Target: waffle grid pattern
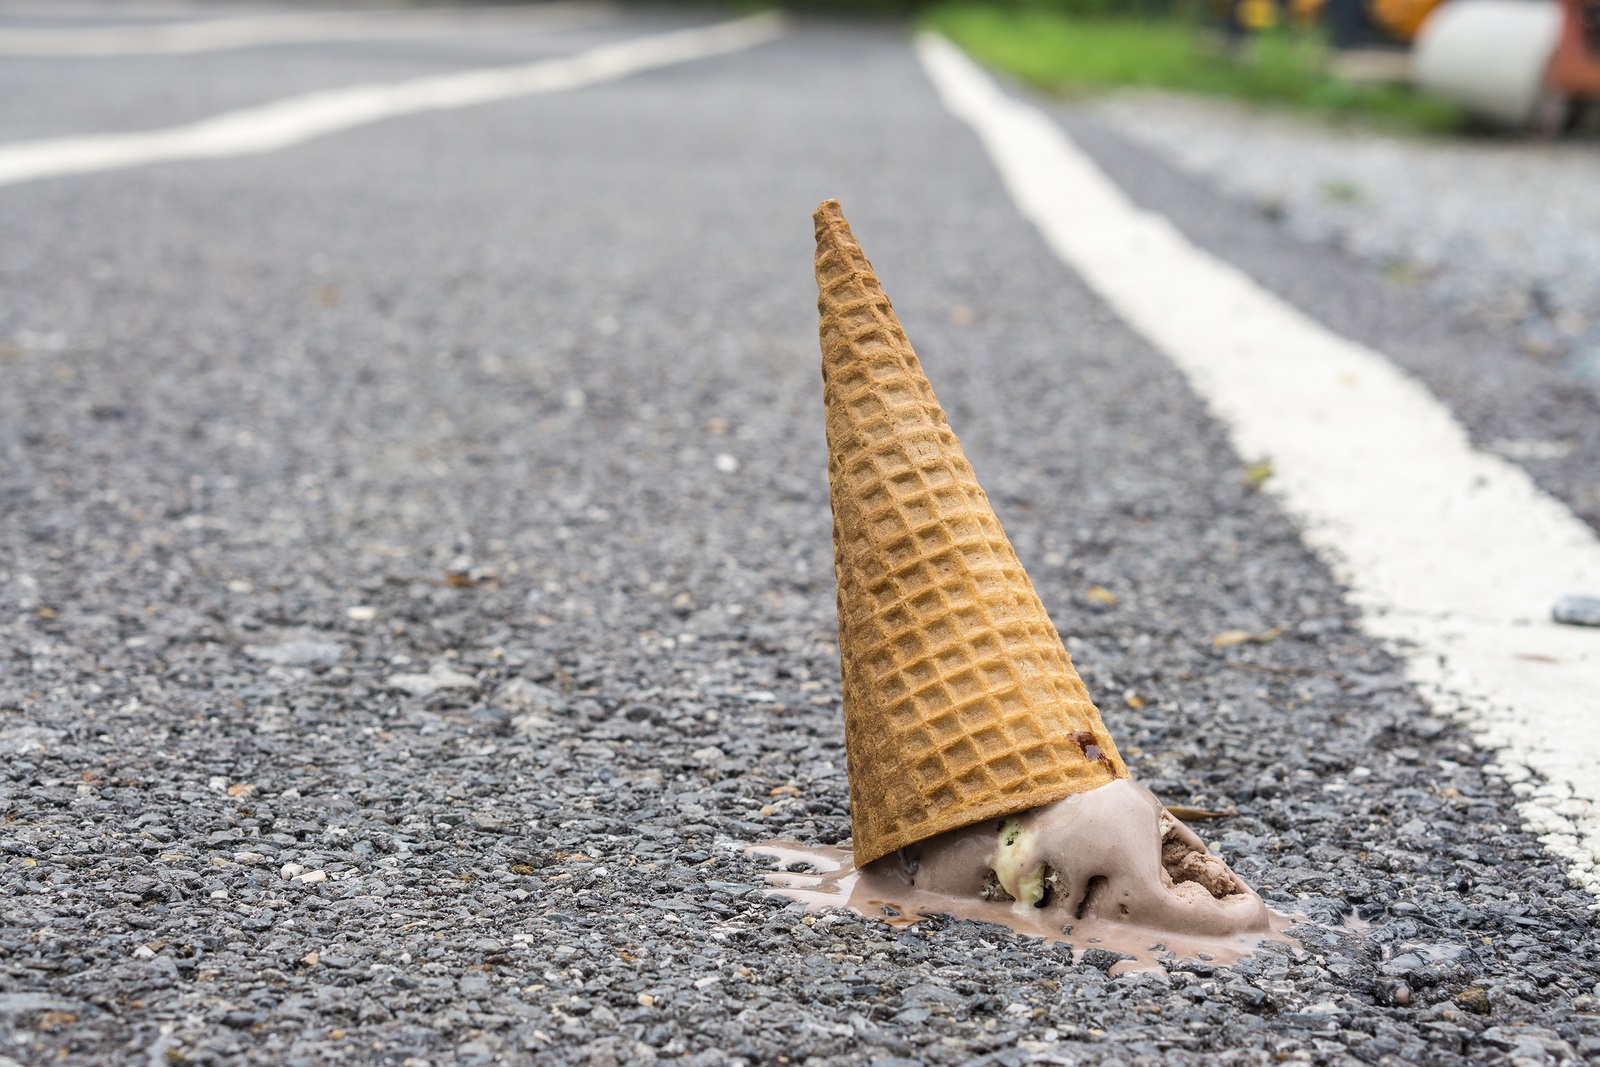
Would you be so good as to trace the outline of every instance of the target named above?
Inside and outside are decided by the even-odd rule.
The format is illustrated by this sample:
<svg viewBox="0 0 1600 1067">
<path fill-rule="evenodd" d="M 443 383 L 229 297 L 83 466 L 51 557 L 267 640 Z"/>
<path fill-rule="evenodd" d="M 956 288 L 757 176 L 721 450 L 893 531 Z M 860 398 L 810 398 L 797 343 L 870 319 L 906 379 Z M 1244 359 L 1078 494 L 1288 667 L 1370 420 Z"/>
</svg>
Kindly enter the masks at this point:
<svg viewBox="0 0 1600 1067">
<path fill-rule="evenodd" d="M 881 288 L 835 203 L 819 208 L 817 267 L 846 726 L 856 858 L 861 863 L 939 833 L 1043 804 L 1127 776 L 1098 714 L 973 473 Z M 1080 742 L 1088 735 L 1106 759 L 1088 759 Z"/>
</svg>

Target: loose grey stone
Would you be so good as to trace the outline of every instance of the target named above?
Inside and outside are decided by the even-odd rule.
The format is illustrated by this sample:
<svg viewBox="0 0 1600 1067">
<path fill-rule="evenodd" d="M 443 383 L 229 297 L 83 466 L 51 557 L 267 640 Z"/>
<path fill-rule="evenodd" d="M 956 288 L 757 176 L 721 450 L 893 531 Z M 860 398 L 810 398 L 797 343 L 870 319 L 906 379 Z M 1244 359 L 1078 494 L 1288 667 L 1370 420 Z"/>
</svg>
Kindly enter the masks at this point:
<svg viewBox="0 0 1600 1067">
<path fill-rule="evenodd" d="M 336 665 L 343 654 L 343 646 L 333 642 L 305 641 L 291 641 L 276 645 L 247 645 L 244 650 L 247 656 L 260 661 L 289 666 L 311 666 L 330 667 Z"/>
<path fill-rule="evenodd" d="M 1600 626 L 1600 597 L 1574 594 L 1561 597 L 1553 606 L 1552 615 L 1555 621 L 1572 625 L 1591 626 Z"/>
<path fill-rule="evenodd" d="M 425 674 L 407 673 L 388 676 L 385 683 L 389 688 L 405 692 L 415 696 L 428 696 L 440 691 L 451 690 L 476 690 L 480 685 L 475 677 L 438 665 Z"/>
<path fill-rule="evenodd" d="M 546 714 L 560 710 L 564 705 L 564 700 L 558 692 L 548 687 L 521 677 L 514 677 L 503 683 L 494 693 L 493 701 L 496 705 L 515 711 L 522 711 Z"/>
<path fill-rule="evenodd" d="M 64 736 L 62 731 L 33 724 L 22 724 L 0 729 L 0 751 L 16 754 L 39 753 L 54 750 Z"/>
</svg>

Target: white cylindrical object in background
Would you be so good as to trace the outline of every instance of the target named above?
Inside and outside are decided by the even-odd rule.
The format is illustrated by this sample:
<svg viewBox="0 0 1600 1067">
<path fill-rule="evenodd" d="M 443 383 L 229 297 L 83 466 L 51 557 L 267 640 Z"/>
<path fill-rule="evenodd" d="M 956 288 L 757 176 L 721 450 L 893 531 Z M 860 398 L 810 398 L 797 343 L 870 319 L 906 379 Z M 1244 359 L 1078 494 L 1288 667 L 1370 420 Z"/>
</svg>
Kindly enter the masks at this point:
<svg viewBox="0 0 1600 1067">
<path fill-rule="evenodd" d="M 1477 116 L 1520 127 L 1532 121 L 1544 85 L 1545 73 L 1561 32 L 1562 12 L 1557 0 L 1449 0 L 1430 15 L 1417 36 L 1412 58 L 1412 79 L 1418 87 L 1454 102 Z"/>
</svg>

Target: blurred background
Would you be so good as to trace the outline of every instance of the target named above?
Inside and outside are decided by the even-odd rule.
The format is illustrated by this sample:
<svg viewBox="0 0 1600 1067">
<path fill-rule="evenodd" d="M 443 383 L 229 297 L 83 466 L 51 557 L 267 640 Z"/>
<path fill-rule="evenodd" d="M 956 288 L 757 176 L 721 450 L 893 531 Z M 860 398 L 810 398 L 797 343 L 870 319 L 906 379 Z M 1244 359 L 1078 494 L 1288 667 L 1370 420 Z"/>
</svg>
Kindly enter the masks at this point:
<svg viewBox="0 0 1600 1067">
<path fill-rule="evenodd" d="M 1600 0 L 792 0 L 785 6 L 804 22 L 844 34 L 908 36 L 919 27 L 943 33 L 991 69 L 1138 144 L 1317 245 L 1355 256 L 1396 286 L 1419 289 L 1483 324 L 1511 333 L 1522 355 L 1594 386 L 1600 374 L 1600 143 Z M 266 100 L 289 88 L 318 89 L 417 72 L 517 62 L 593 36 L 766 9 L 762 0 L 716 5 L 665 2 L 423 3 L 404 0 L 289 0 L 274 4 L 165 0 L 12 0 L 0 4 L 0 130 L 5 140 L 152 128 Z"/>
<path fill-rule="evenodd" d="M 1588 0 L 935 0 L 797 0 L 797 8 L 915 14 L 998 66 L 1035 85 L 1066 92 L 1135 85 L 1231 96 L 1341 115 L 1359 115 L 1397 126 L 1424 130 L 1521 129 L 1547 136 L 1569 135 L 1582 127 L 1600 90 L 1600 5 Z"/>
<path fill-rule="evenodd" d="M 724 6 L 745 10 L 776 7 L 817 14 L 905 18 L 936 28 L 1000 69 L 1041 88 L 1072 93 L 1123 86 L 1141 86 L 1234 97 L 1343 116 L 1360 116 L 1398 128 L 1435 131 L 1498 129 L 1561 137 L 1600 124 L 1593 114 L 1600 91 L 1600 0 L 791 0 L 783 4 L 738 0 Z M 60 19 L 104 17 L 154 21 L 181 16 L 260 15 L 260 7 L 207 0 L 145 4 L 106 0 L 33 1 L 0 5 L 10 23 L 0 40 L 0 55 L 47 55 L 54 45 L 63 56 L 115 48 L 109 39 L 75 41 L 47 24 Z M 401 0 L 290 0 L 277 8 L 327 14 L 413 10 L 572 7 L 568 4 L 468 1 L 449 4 Z M 326 22 L 322 32 L 355 38 L 394 31 Z M 181 27 L 171 42 L 149 38 L 154 49 L 183 51 Z M 659 1 L 634 7 L 708 7 Z M 254 26 L 264 44 L 271 27 Z M 310 41 L 304 28 L 283 31 Z"/>
</svg>

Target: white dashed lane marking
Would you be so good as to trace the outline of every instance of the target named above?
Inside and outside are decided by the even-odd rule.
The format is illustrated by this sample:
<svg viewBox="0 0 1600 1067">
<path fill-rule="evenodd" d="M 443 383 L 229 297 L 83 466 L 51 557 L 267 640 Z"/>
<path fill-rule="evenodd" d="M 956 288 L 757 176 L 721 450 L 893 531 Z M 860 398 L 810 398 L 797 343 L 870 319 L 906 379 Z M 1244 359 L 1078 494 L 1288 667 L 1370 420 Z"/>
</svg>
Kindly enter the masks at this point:
<svg viewBox="0 0 1600 1067">
<path fill-rule="evenodd" d="M 658 68 L 733 52 L 771 41 L 787 31 L 781 15 L 762 14 L 707 26 L 608 44 L 573 55 L 514 66 L 493 67 L 387 83 L 373 83 L 309 93 L 222 114 L 187 125 L 139 132 L 56 138 L 0 145 L 0 185 L 58 176 L 105 171 L 169 161 L 224 158 L 277 151 L 314 138 L 405 115 L 469 107 L 518 97 L 579 88 Z"/>
<path fill-rule="evenodd" d="M 953 45 L 928 35 L 916 42 L 921 61 L 947 107 L 976 131 L 1022 214 L 1036 224 L 1052 250 L 1134 329 L 1173 360 L 1226 428 L 1242 458 L 1271 457 L 1274 475 L 1268 484 L 1361 609 L 1364 628 L 1404 656 L 1411 678 L 1434 707 L 1462 717 L 1493 750 L 1519 796 L 1521 814 L 1547 845 L 1570 861 L 1576 880 L 1600 894 L 1600 630 L 1553 624 L 1550 609 L 1559 595 L 1600 588 L 1600 540 L 1564 506 L 1537 488 L 1521 468 L 1472 446 L 1464 429 L 1430 393 L 1377 352 L 1344 338 L 1266 291 L 1242 272 L 1196 247 L 1162 216 L 1136 207 L 1047 115 L 1005 93 Z"/>
<path fill-rule="evenodd" d="M 305 12 L 289 15 L 225 18 L 139 25 L 60 28 L 0 27 L 0 55 L 30 58 L 93 58 L 146 55 L 183 55 L 277 45 L 359 40 L 426 39 L 448 29 L 455 32 L 484 28 L 551 29 L 614 19 L 616 10 L 603 5 L 584 2 L 556 2 L 517 12 L 514 20 L 503 17 L 488 21 L 461 16 L 475 14 L 441 9 L 413 13 L 393 10 L 337 12 Z"/>
</svg>

